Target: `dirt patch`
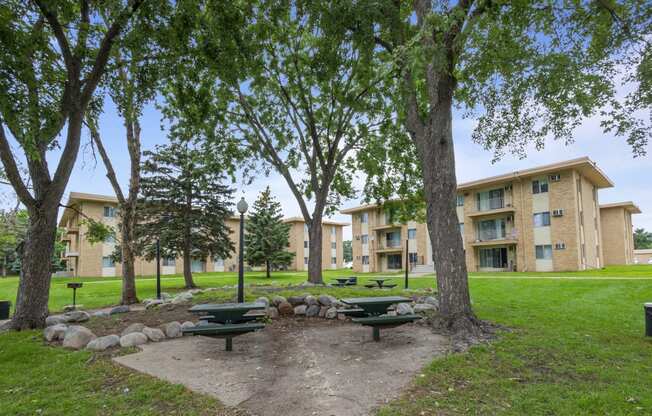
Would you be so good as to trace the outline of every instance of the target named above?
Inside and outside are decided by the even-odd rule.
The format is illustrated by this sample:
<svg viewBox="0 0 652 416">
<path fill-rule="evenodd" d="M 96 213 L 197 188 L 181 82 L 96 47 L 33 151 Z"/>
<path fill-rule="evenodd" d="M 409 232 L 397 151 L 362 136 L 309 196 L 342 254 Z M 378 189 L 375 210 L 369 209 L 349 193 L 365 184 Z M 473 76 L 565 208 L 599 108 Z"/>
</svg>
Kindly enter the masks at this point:
<svg viewBox="0 0 652 416">
<path fill-rule="evenodd" d="M 113 334 L 119 335 L 125 328 L 134 323 L 141 323 L 150 327 L 158 327 L 163 324 L 174 321 L 182 322 L 187 321 L 197 322 L 197 316 L 188 312 L 189 304 L 168 304 L 160 307 L 147 310 L 132 311 L 128 313 L 113 315 L 108 318 L 93 318 L 89 321 L 82 324 L 92 331 L 97 337 Z"/>
<path fill-rule="evenodd" d="M 278 319 L 261 331 L 234 338 L 232 352 L 224 352 L 224 340 L 203 337 L 188 337 L 144 345 L 139 353 L 116 357 L 115 361 L 133 369 L 176 383 L 181 383 L 193 390 L 212 395 L 228 406 L 236 406 L 246 409 L 254 415 L 367 415 L 375 408 L 397 397 L 424 365 L 450 349 L 450 339 L 433 333 L 427 326 L 411 325 L 381 331 L 381 342 L 372 342 L 371 329 L 348 322 L 301 318 Z"/>
</svg>

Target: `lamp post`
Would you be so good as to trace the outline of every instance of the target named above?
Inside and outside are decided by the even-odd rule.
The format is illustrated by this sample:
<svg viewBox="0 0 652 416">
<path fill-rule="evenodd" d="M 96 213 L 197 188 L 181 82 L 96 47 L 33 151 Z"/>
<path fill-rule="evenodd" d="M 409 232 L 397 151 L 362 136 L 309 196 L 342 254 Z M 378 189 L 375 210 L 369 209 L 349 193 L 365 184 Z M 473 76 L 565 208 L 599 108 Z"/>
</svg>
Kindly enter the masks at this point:
<svg viewBox="0 0 652 416">
<path fill-rule="evenodd" d="M 156 287 L 157 299 L 161 299 L 161 274 L 160 263 L 161 265 L 160 256 L 160 239 L 157 238 L 156 243 Z"/>
<path fill-rule="evenodd" d="M 240 221 L 239 244 L 238 286 L 237 299 L 238 303 L 244 303 L 244 215 L 248 209 L 248 205 L 243 196 L 237 204 L 237 209 L 240 214 Z"/>
<path fill-rule="evenodd" d="M 408 289 L 408 279 L 409 267 L 410 263 L 409 262 L 409 239 L 406 240 L 405 256 L 406 260 L 405 261 L 405 274 L 404 283 L 405 289 Z"/>
</svg>

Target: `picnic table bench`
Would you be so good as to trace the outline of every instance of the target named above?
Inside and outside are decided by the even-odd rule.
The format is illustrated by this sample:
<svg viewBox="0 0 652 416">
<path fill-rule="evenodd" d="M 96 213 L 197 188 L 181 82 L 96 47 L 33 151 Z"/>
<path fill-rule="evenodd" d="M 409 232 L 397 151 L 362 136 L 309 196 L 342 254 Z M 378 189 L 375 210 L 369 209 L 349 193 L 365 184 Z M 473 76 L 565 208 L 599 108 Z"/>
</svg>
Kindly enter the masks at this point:
<svg viewBox="0 0 652 416">
<path fill-rule="evenodd" d="M 380 328 L 392 328 L 421 319 L 421 317 L 413 314 L 407 315 L 387 315 L 387 310 L 392 304 L 411 302 L 411 299 L 398 296 L 388 296 L 386 297 L 370 297 L 342 299 L 342 302 L 348 305 L 354 305 L 363 311 L 364 315 L 353 318 L 352 321 L 359 324 L 372 327 L 372 333 L 374 341 L 378 342 L 380 339 Z"/>
<path fill-rule="evenodd" d="M 396 284 L 385 284 L 385 282 L 388 282 L 394 280 L 391 278 L 378 278 L 374 279 L 368 279 L 371 281 L 376 282 L 375 284 L 371 283 L 370 284 L 366 284 L 365 287 L 369 288 L 373 288 L 377 287 L 382 289 L 383 288 L 393 288 L 397 286 Z"/>
<path fill-rule="evenodd" d="M 202 315 L 198 318 L 206 323 L 181 331 L 185 334 L 199 335 L 217 338 L 224 338 L 226 341 L 226 351 L 232 351 L 232 339 L 236 336 L 262 329 L 266 326 L 262 323 L 256 322 L 250 322 L 265 314 L 249 312 L 265 309 L 266 305 L 262 303 L 229 303 L 225 304 L 210 304 L 196 305 L 189 309 L 189 312 Z"/>
<path fill-rule="evenodd" d="M 339 287 L 352 286 L 357 285 L 357 276 L 354 276 L 350 277 L 340 277 L 332 279 L 333 280 L 337 282 L 338 283 L 334 283 L 334 285 Z"/>
</svg>

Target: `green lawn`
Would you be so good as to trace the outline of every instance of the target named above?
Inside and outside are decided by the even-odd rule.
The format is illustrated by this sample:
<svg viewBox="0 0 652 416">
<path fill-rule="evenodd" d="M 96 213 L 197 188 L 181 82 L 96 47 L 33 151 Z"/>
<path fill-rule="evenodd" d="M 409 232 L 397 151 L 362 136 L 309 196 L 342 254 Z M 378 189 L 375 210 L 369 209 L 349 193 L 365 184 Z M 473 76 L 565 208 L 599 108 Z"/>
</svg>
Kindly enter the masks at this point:
<svg viewBox="0 0 652 416">
<path fill-rule="evenodd" d="M 498 278 L 474 273 L 470 282 L 474 307 L 480 317 L 512 328 L 490 344 L 473 347 L 469 352 L 434 360 L 401 398 L 380 410 L 381 416 L 408 415 L 501 414 L 505 415 L 652 414 L 652 341 L 644 338 L 643 303 L 652 300 L 652 279 L 609 279 L 604 277 L 643 277 L 652 270 L 646 266 L 632 266 L 619 272 L 614 269 L 593 279 L 554 279 L 541 277 L 561 276 L 557 273 L 544 276 L 502 275 Z M 114 414 L 118 415 L 155 414 L 214 414 L 225 411 L 214 401 L 168 384 L 118 368 L 102 359 L 86 364 L 90 354 L 83 352 L 69 352 L 43 345 L 39 332 L 0 334 L 0 373 L 12 377 L 0 377 L 0 414 L 35 414 L 40 408 L 44 414 Z M 119 295 L 119 280 L 89 279 L 80 293 L 81 302 L 88 304 L 116 303 Z M 203 286 L 234 285 L 235 274 L 207 274 L 198 277 L 197 282 Z M 69 290 L 61 287 L 64 281 L 54 283 L 52 306 L 68 303 Z M 280 286 L 305 280 L 304 273 L 287 273 L 271 278 Z M 366 293 L 384 294 L 388 292 L 333 288 L 328 292 L 341 297 Z M 233 298 L 233 289 L 202 294 L 198 301 Z M 147 279 L 138 279 L 140 296 L 153 295 L 154 282 Z M 420 278 L 411 280 L 411 287 L 432 287 L 433 279 Z M 167 291 L 178 290 L 182 283 L 180 279 L 165 279 L 164 284 Z M 13 296 L 11 286 L 7 281 L 0 281 L 0 297 Z M 260 275 L 248 274 L 248 283 L 268 282 Z M 250 299 L 264 292 L 254 286 L 246 291 Z M 302 290 L 292 292 L 285 290 L 282 294 L 322 290 Z M 327 272 L 329 278 L 343 272 Z"/>
</svg>

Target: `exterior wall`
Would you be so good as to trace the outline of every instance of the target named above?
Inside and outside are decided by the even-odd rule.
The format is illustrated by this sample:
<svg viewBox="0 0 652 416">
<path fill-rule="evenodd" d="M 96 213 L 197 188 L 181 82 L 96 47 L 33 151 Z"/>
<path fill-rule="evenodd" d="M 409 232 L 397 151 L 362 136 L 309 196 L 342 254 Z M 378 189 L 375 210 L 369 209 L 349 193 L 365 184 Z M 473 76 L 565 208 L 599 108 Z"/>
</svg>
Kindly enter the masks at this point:
<svg viewBox="0 0 652 416">
<path fill-rule="evenodd" d="M 642 249 L 638 250 L 634 250 L 633 254 L 634 256 L 634 263 L 639 264 L 652 264 L 652 263 L 649 262 L 652 261 L 652 249 Z"/>
<path fill-rule="evenodd" d="M 563 210 L 563 216 L 551 216 L 551 240 L 553 247 L 553 262 L 555 271 L 568 271 L 579 270 L 581 266 L 580 219 L 580 215 L 578 193 L 576 185 L 579 175 L 574 171 L 564 171 L 559 173 L 560 177 L 560 182 L 550 182 L 550 204 L 551 214 L 553 210 Z M 557 243 L 565 245 L 564 249 L 556 247 Z"/>
<path fill-rule="evenodd" d="M 341 268 L 343 267 L 343 225 L 338 223 L 324 222 L 322 226 L 322 270 Z M 290 267 L 290 269 L 298 271 L 307 270 L 308 266 L 306 260 L 309 256 L 309 247 L 310 241 L 308 232 L 305 226 L 305 222 L 298 220 L 293 220 L 289 222 L 291 224 L 290 233 L 290 243 L 289 250 L 295 253 L 295 258 Z M 336 263 L 331 263 L 332 257 L 336 257 Z M 332 235 L 332 228 L 335 228 L 335 235 Z M 335 249 L 332 248 L 332 243 L 335 243 Z M 306 241 L 308 242 L 308 247 L 304 246 Z"/>
<path fill-rule="evenodd" d="M 604 234 L 603 245 L 604 259 L 605 265 L 624 265 L 634 263 L 633 232 L 631 213 L 623 207 L 601 208 L 600 210 L 602 229 Z M 647 263 L 646 259 L 643 263 Z"/>
</svg>

